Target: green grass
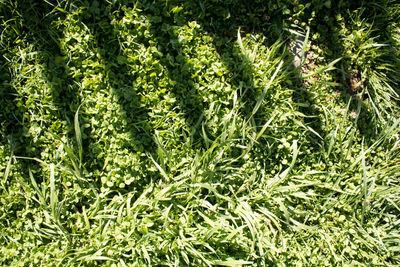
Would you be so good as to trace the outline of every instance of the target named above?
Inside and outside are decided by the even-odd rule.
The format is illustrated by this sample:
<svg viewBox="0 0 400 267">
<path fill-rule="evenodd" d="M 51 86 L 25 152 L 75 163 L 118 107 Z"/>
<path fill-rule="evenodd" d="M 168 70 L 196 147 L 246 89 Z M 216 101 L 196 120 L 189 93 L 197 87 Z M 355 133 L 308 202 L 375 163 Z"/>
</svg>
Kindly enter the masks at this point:
<svg viewBox="0 0 400 267">
<path fill-rule="evenodd" d="M 0 1 L 1 34 L 0 39 L 0 264 L 6 266 L 97 266 L 269 266 L 374 265 L 395 266 L 400 264 L 400 114 L 399 109 L 400 53 L 400 5 L 391 0 L 369 1 L 315 1 L 311 4 L 306 1 L 199 1 L 29 1 Z M 295 37 L 302 41 L 300 67 L 294 68 L 290 44 Z"/>
</svg>

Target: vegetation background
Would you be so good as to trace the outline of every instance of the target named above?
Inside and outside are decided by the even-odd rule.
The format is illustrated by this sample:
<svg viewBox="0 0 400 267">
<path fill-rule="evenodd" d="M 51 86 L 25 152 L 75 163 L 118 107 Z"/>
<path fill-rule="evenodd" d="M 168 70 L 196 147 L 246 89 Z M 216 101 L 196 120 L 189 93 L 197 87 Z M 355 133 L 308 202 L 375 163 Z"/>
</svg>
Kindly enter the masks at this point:
<svg viewBox="0 0 400 267">
<path fill-rule="evenodd" d="M 0 264 L 7 266 L 101 265 L 112 266 L 165 266 L 368 265 L 396 266 L 400 264 L 400 138 L 399 134 L 400 28 L 400 4 L 393 0 L 360 1 L 300 0 L 243 1 L 239 0 L 164 0 L 51 1 L 0 0 Z M 299 67 L 292 66 L 296 57 Z"/>
</svg>

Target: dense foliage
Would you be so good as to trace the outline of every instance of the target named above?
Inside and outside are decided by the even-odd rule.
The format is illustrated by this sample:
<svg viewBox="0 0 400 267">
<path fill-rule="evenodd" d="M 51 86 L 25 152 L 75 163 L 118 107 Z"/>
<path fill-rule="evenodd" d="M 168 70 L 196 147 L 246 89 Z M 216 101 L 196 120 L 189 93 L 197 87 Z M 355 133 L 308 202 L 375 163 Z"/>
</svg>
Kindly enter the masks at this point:
<svg viewBox="0 0 400 267">
<path fill-rule="evenodd" d="M 400 138 L 399 134 L 400 28 L 400 4 L 391 0 L 369 1 L 204 0 L 198 1 L 156 0 L 58 1 L 0 0 L 0 78 L 0 263 L 5 266 L 101 265 L 120 266 L 166 265 L 170 266 L 315 265 L 400 265 Z M 299 55 L 292 55 L 293 43 L 301 45 Z M 293 59 L 300 56 L 300 67 L 293 67 Z"/>
</svg>

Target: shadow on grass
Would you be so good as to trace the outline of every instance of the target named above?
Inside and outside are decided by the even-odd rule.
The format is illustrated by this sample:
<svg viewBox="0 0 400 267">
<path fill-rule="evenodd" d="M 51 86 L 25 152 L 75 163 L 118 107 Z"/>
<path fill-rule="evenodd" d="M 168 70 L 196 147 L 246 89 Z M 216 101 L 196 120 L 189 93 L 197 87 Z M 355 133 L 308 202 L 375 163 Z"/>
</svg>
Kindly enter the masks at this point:
<svg viewBox="0 0 400 267">
<path fill-rule="evenodd" d="M 391 80 L 398 84 L 399 79 L 394 72 L 378 70 L 389 62 L 398 67 L 399 64 L 394 62 L 393 58 L 393 54 L 379 55 L 379 51 L 375 56 L 371 55 L 367 55 L 365 59 L 363 53 L 368 54 L 368 49 L 363 42 L 371 40 L 376 43 L 390 45 L 394 43 L 391 29 L 394 17 L 389 14 L 389 8 L 395 4 L 389 1 L 374 1 L 370 2 L 360 1 L 341 1 L 335 8 L 315 7 L 312 6 L 305 10 L 304 14 L 311 14 L 313 10 L 316 11 L 310 26 L 315 44 L 322 48 L 328 61 L 332 61 L 338 58 L 343 58 L 340 62 L 336 64 L 337 69 L 334 73 L 332 80 L 340 86 L 335 87 L 345 105 L 351 100 L 350 112 L 357 110 L 357 106 L 361 105 L 361 111 L 357 123 L 358 130 L 368 139 L 376 136 L 379 125 L 379 120 L 370 104 L 369 108 L 359 97 L 360 93 L 364 91 L 363 97 L 366 98 L 366 89 L 372 96 L 374 101 L 378 100 L 375 94 L 381 93 L 375 92 L 364 78 L 369 76 L 372 73 L 367 73 L 361 74 L 367 69 L 382 71 L 389 76 Z M 346 26 L 347 32 L 342 31 Z M 351 25 L 344 24 L 349 21 Z M 301 18 L 305 21 L 309 18 Z M 348 53 L 353 55 L 357 54 L 356 58 Z M 370 32 L 367 34 L 362 32 Z"/>
<path fill-rule="evenodd" d="M 258 97 L 255 87 L 252 67 L 243 65 L 243 56 L 235 45 L 237 29 L 240 27 L 244 33 L 261 34 L 269 37 L 268 41 L 274 42 L 283 32 L 283 15 L 281 9 L 269 3 L 260 2 L 256 5 L 252 5 L 244 1 L 236 1 L 233 5 L 208 1 L 195 2 L 189 1 L 184 3 L 176 2 L 161 3 L 157 5 L 139 1 L 137 5 L 143 9 L 143 13 L 148 19 L 151 24 L 151 32 L 153 40 L 161 49 L 163 56 L 160 60 L 171 82 L 170 89 L 178 100 L 181 111 L 184 115 L 193 143 L 198 148 L 205 148 L 204 139 L 200 129 L 204 125 L 206 134 L 210 134 L 204 114 L 205 104 L 195 86 L 194 67 L 189 58 L 185 58 L 182 45 L 179 41 L 179 35 L 171 29 L 165 31 L 165 26 L 182 26 L 194 20 L 199 22 L 204 33 L 213 37 L 215 47 L 224 64 L 233 75 L 231 82 L 233 87 L 240 88 L 247 93 L 242 97 L 246 103 L 243 109 L 244 117 L 249 117 Z M 140 88 L 135 87 L 135 81 L 139 76 L 128 67 L 129 58 L 125 56 L 116 31 L 111 24 L 109 17 L 114 10 L 107 10 L 102 7 L 96 9 L 91 6 L 85 6 L 84 12 L 81 16 L 95 38 L 96 46 L 102 50 L 101 59 L 104 63 L 107 76 L 104 81 L 103 87 L 110 86 L 122 109 L 132 138 L 138 140 L 141 144 L 141 152 L 149 153 L 155 158 L 156 145 L 153 138 L 154 134 L 148 115 L 149 109 L 141 101 L 142 93 Z M 61 49 L 57 40 L 63 33 L 54 31 L 51 27 L 52 16 L 46 16 L 52 10 L 47 3 L 35 4 L 19 1 L 29 8 L 21 11 L 26 21 L 35 46 L 49 54 L 49 60 L 46 72 L 48 81 L 52 88 L 53 100 L 56 107 L 57 120 L 61 121 L 69 127 L 69 134 L 73 140 L 74 132 L 71 121 L 79 105 L 82 101 L 81 89 L 76 86 L 77 79 L 67 74 L 68 65 L 65 53 Z M 89 137 L 84 142 L 85 148 L 89 146 L 88 142 L 96 142 Z M 182 5 L 182 11 L 173 12 L 174 8 Z M 101 168 L 100 163 L 91 167 Z M 173 58 L 174 63 L 169 60 L 168 56 Z M 262 121 L 266 118 L 259 118 L 255 119 Z M 81 116 L 82 121 L 86 116 Z M 307 94 L 304 90 L 302 95 Z"/>
<path fill-rule="evenodd" d="M 75 3 L 78 7 L 84 7 L 81 18 L 95 39 L 95 47 L 101 50 L 100 60 L 104 65 L 106 75 L 100 85 L 105 88 L 110 87 L 124 115 L 123 119 L 129 132 L 133 144 L 125 144 L 131 151 L 145 153 L 157 159 L 157 145 L 154 139 L 154 130 L 148 114 L 152 106 L 143 101 L 143 88 L 135 84 L 140 76 L 129 65 L 130 60 L 120 42 L 120 37 L 111 21 L 112 14 L 123 7 L 132 9 L 135 3 L 150 23 L 150 36 L 142 39 L 150 48 L 150 42 L 156 43 L 162 54 L 159 59 L 170 83 L 170 90 L 178 100 L 180 110 L 183 114 L 192 139 L 191 143 L 199 150 L 206 147 L 201 131 L 204 125 L 206 134 L 210 134 L 205 117 L 206 104 L 201 98 L 196 85 L 197 80 L 193 76 L 195 69 L 190 59 L 185 56 L 179 34 L 167 26 L 183 26 L 194 20 L 200 24 L 201 31 L 206 35 L 212 36 L 216 50 L 224 64 L 232 75 L 230 82 L 233 87 L 241 88 L 247 93 L 241 97 L 245 102 L 242 112 L 245 117 L 249 118 L 257 98 L 256 86 L 254 80 L 255 73 L 252 66 L 243 64 L 244 57 L 235 45 L 238 27 L 244 33 L 267 36 L 266 45 L 270 45 L 280 38 L 289 38 L 285 25 L 287 18 L 282 7 L 277 6 L 270 2 L 258 1 L 251 3 L 244 1 L 234 1 L 230 3 L 210 1 L 173 1 L 154 3 L 143 1 L 129 1 L 129 5 L 115 1 L 111 9 L 106 9 L 107 3 L 87 4 Z M 48 54 L 46 74 L 48 82 L 52 88 L 52 97 L 55 108 L 56 119 L 68 128 L 68 134 L 73 140 L 74 134 L 72 119 L 82 100 L 82 93 L 76 84 L 83 82 L 67 74 L 68 64 L 66 56 L 57 40 L 64 33 L 55 31 L 51 26 L 51 22 L 61 15 L 52 14 L 53 8 L 44 2 L 17 1 L 25 29 L 30 32 L 29 37 L 34 46 Z M 312 26 L 311 34 L 318 33 L 321 37 L 318 41 L 332 53 L 332 59 L 342 56 L 344 52 L 342 40 L 338 39 L 340 27 L 336 20 L 329 20 L 339 15 L 345 16 L 344 11 L 357 9 L 361 4 L 357 2 L 337 10 L 332 9 L 317 15 Z M 311 108 L 314 104 L 313 96 L 302 84 L 300 75 L 292 74 L 293 83 L 284 85 L 294 91 L 293 100 L 297 103 L 308 103 L 306 108 L 300 106 L 298 110 L 306 115 L 305 124 L 311 127 L 314 131 L 323 136 L 322 127 L 318 112 Z M 15 104 L 13 93 L 6 92 L 5 102 L 12 108 L 3 115 L 8 125 L 12 125 L 15 118 L 14 114 L 25 114 L 25 110 Z M 32 154 L 26 150 L 32 141 L 24 139 L 21 143 L 21 147 L 16 150 L 16 154 L 40 158 L 40 152 Z M 351 66 L 343 66 L 344 71 L 335 78 L 345 89 Z M 359 120 L 359 128 L 367 130 L 371 125 L 371 113 L 364 112 L 363 118 Z M 8 132 L 13 135 L 23 136 L 21 123 L 17 123 L 17 127 Z M 283 128 L 279 133 L 268 133 L 275 138 L 281 138 L 288 134 Z M 104 161 L 87 164 L 90 169 L 102 168 Z M 85 148 L 97 141 L 88 136 L 84 141 Z M 256 114 L 257 125 L 261 125 L 265 119 Z M 343 91 L 342 96 L 345 103 L 350 96 Z M 319 140 L 310 133 L 310 138 L 314 139 L 317 147 Z M 153 89 L 159 88 L 156 80 L 152 82 Z M 89 156 L 83 159 L 89 161 L 98 156 Z M 81 124 L 85 124 L 87 118 L 83 115 Z M 141 182 L 143 187 L 149 180 L 145 179 Z M 323 36 L 334 36 L 324 40 Z"/>
<path fill-rule="evenodd" d="M 1 115 L 4 119 L 4 135 L 14 141 L 12 148 L 17 159 L 13 168 L 17 168 L 24 180 L 21 184 L 24 191 L 25 183 L 31 186 L 30 174 L 41 188 L 46 188 L 48 184 L 48 167 L 38 162 L 43 160 L 46 164 L 49 157 L 55 165 L 60 159 L 54 153 L 62 142 L 72 150 L 70 157 L 77 161 L 79 157 L 75 139 L 74 116 L 82 101 L 82 95 L 76 82 L 68 73 L 68 64 L 66 54 L 62 51 L 59 40 L 62 33 L 55 30 L 51 23 L 60 18 L 66 18 L 62 12 L 54 13 L 54 8 L 44 1 L 37 2 L 20 0 L 12 3 L 9 7 L 14 13 L 9 14 L 15 23 L 14 28 L 18 35 L 10 40 L 22 40 L 18 47 L 21 54 L 20 65 L 13 73 L 3 74 L 7 76 L 4 83 L 11 82 L 3 87 L 1 93 L 6 95 L 1 101 L 3 107 Z M 91 180 L 88 176 L 88 181 L 72 180 L 61 174 L 57 174 L 57 187 L 61 197 L 72 199 L 71 203 L 66 204 L 61 212 L 65 215 L 70 211 L 77 213 L 81 212 L 82 207 L 94 202 L 91 190 L 79 190 L 72 195 L 66 184 L 73 182 L 75 188 L 84 188 Z M 82 125 L 87 122 L 84 116 L 79 118 Z M 10 52 L 10 56 L 15 56 L 15 50 Z M 84 140 L 83 146 L 88 146 L 87 140 Z M 83 161 L 91 159 L 83 155 Z M 71 164 L 67 158 L 65 164 Z M 7 48 L 14 48 L 10 43 Z M 27 65 L 33 69 L 25 69 Z M 86 172 L 78 175 L 86 176 Z M 7 68 L 7 64 L 1 64 Z M 7 20 L 3 16 L 3 21 Z M 55 171 L 59 171 L 57 166 Z"/>
<path fill-rule="evenodd" d="M 271 1 L 257 1 L 253 3 L 239 0 L 230 2 L 201 1 L 197 4 L 189 1 L 183 4 L 192 15 L 191 19 L 198 21 L 207 34 L 213 36 L 215 46 L 224 64 L 233 75 L 230 82 L 232 87 L 239 88 L 246 93 L 240 97 L 243 103 L 242 114 L 247 119 L 251 117 L 253 109 L 260 94 L 260 89 L 255 83 L 257 74 L 251 62 L 246 62 L 246 57 L 236 45 L 238 29 L 243 37 L 247 35 L 247 38 L 257 38 L 264 35 L 263 45 L 269 47 L 278 41 L 285 43 L 293 37 L 289 30 L 289 17 L 285 13 L 285 8 L 293 8 L 295 3 L 280 6 Z M 303 83 L 299 72 L 291 66 L 292 58 L 283 45 L 280 52 L 287 55 L 285 64 L 281 71 L 285 73 L 290 82 L 284 81 L 280 90 L 290 89 L 293 93 L 291 96 L 298 110 L 306 115 L 304 124 L 323 137 L 322 124 L 317 110 L 312 108 L 315 104 L 312 96 Z M 282 128 L 276 129 L 267 129 L 265 133 L 266 139 L 259 141 L 257 151 L 262 154 L 267 153 L 263 157 L 270 169 L 274 168 L 275 155 L 280 154 L 275 147 L 270 147 L 269 143 L 276 143 L 276 140 L 284 139 L 292 134 L 293 129 Z M 259 114 L 273 114 L 276 104 L 282 100 L 277 100 L 280 94 L 285 94 L 285 92 L 276 92 L 271 88 L 264 97 L 270 105 L 261 107 L 254 117 L 256 125 L 262 126 L 268 119 Z M 308 130 L 307 137 L 315 143 L 315 148 L 320 149 L 321 139 Z M 308 103 L 309 108 L 301 108 L 304 102 Z"/>
<path fill-rule="evenodd" d="M 1 59 L 2 60 L 2 75 L 4 79 L 1 93 L 4 97 L 1 98 L 2 114 L 2 132 L 8 139 L 13 140 L 11 148 L 16 156 L 35 158 L 41 159 L 42 150 L 40 147 L 40 135 L 43 134 L 39 129 L 38 120 L 30 125 L 31 116 L 32 112 L 28 103 L 38 101 L 28 94 L 28 90 L 39 95 L 38 88 L 35 88 L 35 83 L 32 78 L 35 74 L 36 69 L 25 69 L 24 63 L 29 60 L 27 55 L 23 52 L 27 46 L 33 44 L 38 51 L 42 51 L 41 36 L 45 31 L 40 22 L 40 15 L 36 5 L 31 5 L 30 1 L 14 1 L 16 2 L 4 4 L 1 9 L 6 14 L 2 14 L 3 24 L 7 30 L 4 34 L 13 36 L 5 36 L 4 41 L 10 43 L 3 43 Z M 31 169 L 34 174 L 40 170 L 38 162 L 30 160 L 18 160 L 20 171 L 28 178 L 28 169 Z M 16 54 L 20 54 L 20 58 L 17 60 L 20 65 L 11 65 L 16 58 Z M 20 89 L 26 85 L 25 92 Z M 44 50 L 43 53 L 48 53 L 48 50 Z M 7 72 L 3 72 L 5 70 L 10 70 Z"/>
</svg>

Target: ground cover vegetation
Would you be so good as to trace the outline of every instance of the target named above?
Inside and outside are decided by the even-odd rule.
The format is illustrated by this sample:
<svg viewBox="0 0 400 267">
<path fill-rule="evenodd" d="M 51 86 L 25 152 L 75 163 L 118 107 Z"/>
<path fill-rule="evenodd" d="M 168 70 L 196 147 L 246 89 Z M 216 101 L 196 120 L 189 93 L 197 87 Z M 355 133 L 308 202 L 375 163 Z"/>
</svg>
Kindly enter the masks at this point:
<svg viewBox="0 0 400 267">
<path fill-rule="evenodd" d="M 400 4 L 393 0 L 362 1 L 210 0 L 193 1 L 161 0 L 58 1 L 0 0 L 0 197 L 0 263 L 5 266 L 165 266 L 277 266 L 376 265 L 392 266 L 400 264 L 400 149 L 399 142 Z M 295 68 L 292 47 L 296 45 L 300 64 Z"/>
</svg>

